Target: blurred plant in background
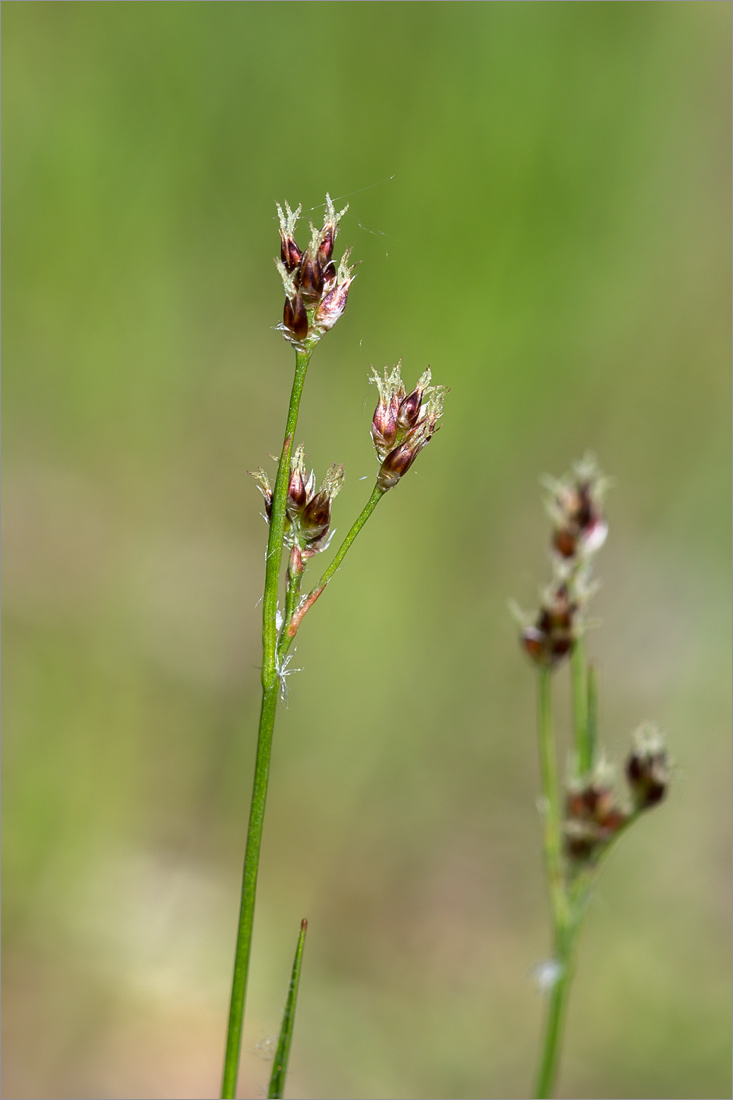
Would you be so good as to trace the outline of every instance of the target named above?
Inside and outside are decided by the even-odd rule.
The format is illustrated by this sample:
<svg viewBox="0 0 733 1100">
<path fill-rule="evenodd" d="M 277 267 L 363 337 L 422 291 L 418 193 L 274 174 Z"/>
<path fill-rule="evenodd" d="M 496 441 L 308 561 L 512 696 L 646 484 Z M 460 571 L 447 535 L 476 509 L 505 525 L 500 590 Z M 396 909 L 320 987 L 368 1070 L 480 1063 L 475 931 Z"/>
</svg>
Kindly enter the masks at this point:
<svg viewBox="0 0 733 1100">
<path fill-rule="evenodd" d="M 588 625 L 587 604 L 597 585 L 592 576 L 595 555 L 605 542 L 609 530 L 601 505 L 609 481 L 598 471 L 594 457 L 588 455 L 561 480 L 548 479 L 548 510 L 553 521 L 552 546 L 553 579 L 544 596 L 535 624 L 522 627 L 521 644 L 538 669 L 538 739 L 540 760 L 545 869 L 551 902 L 553 958 L 540 967 L 541 985 L 549 995 L 535 1097 L 546 1098 L 554 1094 L 562 1045 L 564 1024 L 579 932 L 595 885 L 598 868 L 613 844 L 646 810 L 659 803 L 666 793 L 671 769 L 666 748 L 658 732 L 647 722 L 636 735 L 636 744 L 625 765 L 632 804 L 617 800 L 613 786 L 613 773 L 598 742 L 597 688 L 595 667 L 587 662 L 583 637 Z M 553 672 L 569 658 L 571 665 L 573 748 L 569 776 L 563 788 L 558 781 L 552 700 Z"/>
<path fill-rule="evenodd" d="M 451 391 L 449 423 L 411 470 L 409 491 L 385 496 L 338 591 L 300 633 L 289 709 L 280 709 L 260 882 L 239 1092 L 262 1096 L 270 1072 L 261 1055 L 280 1025 L 284 976 L 300 914 L 311 920 L 287 1090 L 303 1097 L 484 1095 L 524 1096 L 544 1009 L 526 965 L 548 953 L 541 857 L 532 813 L 537 787 L 532 698 L 504 611 L 508 594 L 531 591 L 545 564 L 528 483 L 593 448 L 620 485 L 607 501 L 613 537 L 603 551 L 603 588 L 593 597 L 605 748 L 619 762 L 639 715 L 652 714 L 673 737 L 678 772 L 673 796 L 604 867 L 581 941 L 563 1055 L 562 1092 L 569 1096 L 730 1097 L 730 6 L 725 4 L 39 4 L 3 7 L 3 944 L 3 1093 L 15 1097 L 213 1096 L 217 1089 L 243 831 L 261 689 L 262 524 L 245 476 L 269 450 L 293 381 L 262 259 L 272 256 L 276 198 L 297 195 L 315 222 L 328 188 L 360 265 L 343 320 L 319 348 L 298 424 L 319 479 L 336 458 L 350 473 L 336 500 L 339 515 L 357 515 L 375 471 L 367 434 L 377 395 L 367 381 L 370 364 L 427 364 Z M 563 675 L 555 699 L 559 753 L 573 710 Z M 320 99 L 304 118 L 296 104 L 314 67 L 321 73 Z M 359 656 L 341 643 L 359 621 Z M 327 569 L 344 531 L 319 558 Z"/>
</svg>

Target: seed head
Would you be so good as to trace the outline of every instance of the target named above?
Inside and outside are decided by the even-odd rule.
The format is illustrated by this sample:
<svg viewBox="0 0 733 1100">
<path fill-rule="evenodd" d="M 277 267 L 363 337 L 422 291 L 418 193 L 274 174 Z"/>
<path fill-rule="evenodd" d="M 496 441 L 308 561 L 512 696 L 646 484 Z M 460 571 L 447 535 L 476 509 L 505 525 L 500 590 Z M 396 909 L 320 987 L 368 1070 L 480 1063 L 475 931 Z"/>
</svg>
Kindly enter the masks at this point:
<svg viewBox="0 0 733 1100">
<path fill-rule="evenodd" d="M 580 603 L 571 596 L 567 584 L 563 581 L 555 581 L 546 590 L 537 616 L 534 622 L 524 626 L 520 636 L 523 647 L 531 659 L 537 664 L 545 667 L 554 668 L 571 653 L 580 629 L 579 619 Z"/>
<path fill-rule="evenodd" d="M 605 541 L 608 531 L 608 526 L 602 510 L 603 496 L 613 482 L 599 472 L 594 456 L 589 454 L 574 464 L 571 473 L 561 479 L 545 478 L 544 482 L 550 494 L 546 502 L 547 509 L 553 522 L 552 547 L 559 556 L 569 562 L 585 560 L 598 551 Z"/>
<path fill-rule="evenodd" d="M 331 506 L 344 481 L 344 470 L 342 465 L 331 465 L 318 491 L 314 472 L 306 470 L 304 446 L 300 444 L 292 455 L 286 502 L 286 519 L 285 542 L 293 552 L 293 561 L 301 562 L 328 546 L 329 537 Z M 269 478 L 263 469 L 251 472 L 265 500 L 265 518 L 270 521 L 272 509 L 273 491 Z"/>
<path fill-rule="evenodd" d="M 324 549 L 328 546 L 332 503 L 342 486 L 344 479 L 344 469 L 342 465 L 334 464 L 329 468 L 317 494 L 310 499 L 303 510 L 301 521 L 301 530 L 303 537 L 303 557 L 307 558 Z"/>
<path fill-rule="evenodd" d="M 628 814 L 617 802 L 613 787 L 613 770 L 601 759 L 591 773 L 581 777 L 570 777 L 566 789 L 566 819 L 564 825 L 565 847 L 567 855 L 578 862 L 588 860 L 603 848 L 628 819 Z"/>
<path fill-rule="evenodd" d="M 664 799 L 668 788 L 671 776 L 671 763 L 664 738 L 653 724 L 646 723 L 637 730 L 634 738 L 635 744 L 626 761 L 625 770 L 628 783 L 637 809 L 644 810 L 656 805 Z"/>
<path fill-rule="evenodd" d="M 348 207 L 337 213 L 328 194 L 323 225 L 319 230 L 311 224 L 310 242 L 304 253 L 299 247 L 294 236 L 301 209 L 300 205 L 294 212 L 286 202 L 285 211 L 277 204 L 281 242 L 280 257 L 276 262 L 283 284 L 286 299 L 280 328 L 285 338 L 298 350 L 311 346 L 333 327 L 345 309 L 350 286 L 353 281 L 353 267 L 348 265 L 348 251 L 337 267 L 332 257 L 340 220 Z"/>
<path fill-rule="evenodd" d="M 448 390 L 445 386 L 430 386 L 431 374 L 429 367 L 422 375 L 415 390 L 407 397 L 399 362 L 391 371 L 385 367 L 383 378 L 373 369 L 371 381 L 376 384 L 379 392 L 379 400 L 372 419 L 371 436 L 378 456 L 382 464 L 376 481 L 385 490 L 394 487 L 410 467 L 423 447 L 428 443 L 439 426 L 438 421 L 442 414 L 444 397 Z"/>
<path fill-rule="evenodd" d="M 292 547 L 299 547 L 304 560 L 326 547 L 330 524 L 332 503 L 341 488 L 344 478 L 343 466 L 335 465 L 330 467 L 318 491 L 316 491 L 316 480 L 313 471 L 308 472 L 305 462 L 304 447 L 299 445 L 292 456 L 286 508 L 288 523 L 286 542 Z"/>
</svg>

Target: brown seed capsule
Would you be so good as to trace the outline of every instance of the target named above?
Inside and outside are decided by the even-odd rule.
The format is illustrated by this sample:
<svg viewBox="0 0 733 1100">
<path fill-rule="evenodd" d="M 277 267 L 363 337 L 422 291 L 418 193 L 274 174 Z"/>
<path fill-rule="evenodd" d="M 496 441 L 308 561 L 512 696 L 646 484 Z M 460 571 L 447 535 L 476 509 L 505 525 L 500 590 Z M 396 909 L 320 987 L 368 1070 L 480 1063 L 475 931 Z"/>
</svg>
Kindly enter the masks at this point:
<svg viewBox="0 0 733 1100">
<path fill-rule="evenodd" d="M 574 556 L 577 546 L 577 539 L 571 532 L 566 529 L 562 529 L 554 532 L 553 539 L 553 548 L 564 558 L 570 558 Z"/>
<path fill-rule="evenodd" d="M 323 229 L 320 242 L 317 251 L 317 258 L 324 269 L 331 260 L 333 255 L 335 236 L 335 226 L 332 224 L 328 224 Z"/>
<path fill-rule="evenodd" d="M 389 453 L 384 460 L 377 475 L 377 483 L 384 490 L 394 487 L 414 462 L 420 448 L 416 448 L 408 439 Z"/>
<path fill-rule="evenodd" d="M 398 418 L 399 426 L 409 429 L 413 428 L 416 424 L 420 415 L 422 396 L 422 390 L 419 386 L 407 396 L 402 401 L 399 407 Z"/>
<path fill-rule="evenodd" d="M 281 260 L 286 270 L 290 275 L 298 266 L 302 257 L 302 253 L 294 239 L 281 233 Z"/>
<path fill-rule="evenodd" d="M 534 624 L 525 628 L 521 635 L 521 642 L 525 650 L 535 663 L 548 667 L 553 667 L 572 652 L 577 632 L 575 620 L 579 609 L 578 604 L 570 599 L 567 586 L 563 583 L 555 586 L 547 595 Z"/>
<path fill-rule="evenodd" d="M 590 859 L 595 853 L 604 847 L 627 820 L 627 814 L 617 805 L 611 781 L 603 778 L 602 771 L 607 767 L 601 763 L 594 774 L 571 782 L 566 797 L 566 819 L 564 825 L 566 854 L 577 861 Z"/>
<path fill-rule="evenodd" d="M 323 538 L 327 532 L 330 524 L 331 514 L 331 498 L 326 491 L 321 490 L 308 502 L 303 510 L 301 520 L 301 528 L 308 544 Z"/>
<path fill-rule="evenodd" d="M 564 845 L 566 856 L 577 863 L 583 863 L 589 860 L 604 843 L 602 832 L 594 822 L 583 820 L 571 820 L 564 823 Z"/>
<path fill-rule="evenodd" d="M 644 809 L 652 807 L 662 801 L 666 794 L 669 781 L 669 766 L 666 754 L 662 753 L 649 755 L 633 753 L 628 757 L 626 764 L 626 776 L 638 807 Z"/>
<path fill-rule="evenodd" d="M 319 303 L 323 295 L 324 283 L 323 269 L 317 257 L 312 257 L 310 252 L 306 252 L 301 263 L 298 283 L 301 296 L 305 304 L 309 307 L 313 307 Z"/>
<path fill-rule="evenodd" d="M 373 415 L 371 430 L 372 439 L 377 450 L 388 453 L 394 446 L 397 434 L 397 418 L 399 407 L 399 398 L 395 395 L 385 401 L 380 400 Z"/>
<path fill-rule="evenodd" d="M 287 505 L 288 512 L 294 517 L 305 508 L 308 497 L 308 489 L 306 480 L 304 476 L 305 471 L 297 465 L 291 472 L 288 488 Z"/>
<path fill-rule="evenodd" d="M 329 331 L 340 318 L 346 306 L 350 284 L 354 280 L 349 279 L 337 285 L 325 294 L 316 311 L 314 321 L 316 329 L 323 331 Z"/>
<path fill-rule="evenodd" d="M 521 643 L 526 652 L 535 663 L 543 665 L 552 663 L 549 655 L 546 636 L 535 627 L 530 626 L 524 629 L 521 634 Z"/>
<path fill-rule="evenodd" d="M 309 326 L 306 308 L 300 295 L 295 295 L 297 296 L 292 300 L 286 297 L 283 312 L 283 323 L 286 328 L 295 335 L 297 339 L 303 339 L 308 333 Z"/>
</svg>

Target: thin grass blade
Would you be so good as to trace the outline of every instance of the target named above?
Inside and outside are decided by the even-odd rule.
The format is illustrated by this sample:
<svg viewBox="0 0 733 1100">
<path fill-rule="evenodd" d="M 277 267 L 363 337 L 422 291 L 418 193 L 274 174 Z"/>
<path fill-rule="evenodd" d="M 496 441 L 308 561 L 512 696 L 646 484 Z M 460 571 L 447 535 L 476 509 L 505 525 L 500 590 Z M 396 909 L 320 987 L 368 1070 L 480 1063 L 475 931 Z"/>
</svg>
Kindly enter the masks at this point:
<svg viewBox="0 0 733 1100">
<path fill-rule="evenodd" d="M 282 1100 L 285 1085 L 296 1010 L 296 1006 L 307 926 L 307 919 L 302 919 L 291 977 L 275 1059 L 271 1076 L 267 1100 Z"/>
</svg>

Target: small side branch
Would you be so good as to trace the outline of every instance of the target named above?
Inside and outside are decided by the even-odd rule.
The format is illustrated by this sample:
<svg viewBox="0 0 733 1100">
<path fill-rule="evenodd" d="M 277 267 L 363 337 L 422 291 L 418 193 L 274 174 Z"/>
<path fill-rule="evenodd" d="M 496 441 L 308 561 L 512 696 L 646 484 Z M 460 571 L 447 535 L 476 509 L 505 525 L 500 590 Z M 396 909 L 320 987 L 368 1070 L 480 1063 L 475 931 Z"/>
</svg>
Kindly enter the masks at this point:
<svg viewBox="0 0 733 1100">
<path fill-rule="evenodd" d="M 341 544 L 333 560 L 313 590 L 308 594 L 283 627 L 278 648 L 279 657 L 284 656 L 297 632 L 304 617 L 320 596 L 337 571 L 351 546 L 387 490 L 376 484 L 367 503 Z"/>
</svg>

